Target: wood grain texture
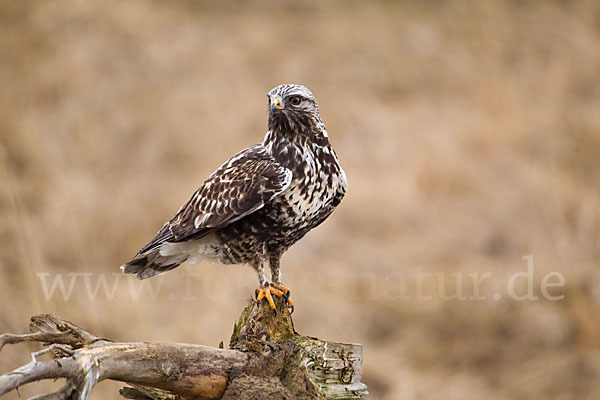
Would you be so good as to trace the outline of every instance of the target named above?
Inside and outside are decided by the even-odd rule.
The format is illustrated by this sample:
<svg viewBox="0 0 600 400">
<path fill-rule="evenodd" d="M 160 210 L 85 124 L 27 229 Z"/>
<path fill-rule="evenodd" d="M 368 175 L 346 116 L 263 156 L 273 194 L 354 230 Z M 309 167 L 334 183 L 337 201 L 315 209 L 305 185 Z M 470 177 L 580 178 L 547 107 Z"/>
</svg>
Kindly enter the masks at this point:
<svg viewBox="0 0 600 400">
<path fill-rule="evenodd" d="M 294 329 L 292 319 L 285 302 L 277 299 L 277 315 L 264 303 L 258 306 L 254 302 L 244 309 L 232 335 L 230 349 L 221 349 L 201 345 L 164 342 L 143 342 L 121 343 L 98 337 L 75 324 L 47 314 L 32 316 L 30 326 L 31 333 L 24 335 L 7 334 L 0 336 L 0 344 L 12 344 L 24 341 L 42 341 L 50 346 L 32 354 L 32 362 L 0 377 L 0 396 L 27 383 L 45 379 L 65 378 L 67 383 L 57 391 L 35 397 L 39 399 L 86 399 L 96 383 L 107 379 L 125 382 L 131 386 L 119 391 L 126 398 L 135 399 L 273 399 L 364 399 L 368 393 L 365 385 L 360 382 L 362 371 L 362 346 L 357 344 L 342 344 L 299 335 Z M 39 361 L 38 357 L 51 352 L 55 357 L 49 361 Z"/>
</svg>

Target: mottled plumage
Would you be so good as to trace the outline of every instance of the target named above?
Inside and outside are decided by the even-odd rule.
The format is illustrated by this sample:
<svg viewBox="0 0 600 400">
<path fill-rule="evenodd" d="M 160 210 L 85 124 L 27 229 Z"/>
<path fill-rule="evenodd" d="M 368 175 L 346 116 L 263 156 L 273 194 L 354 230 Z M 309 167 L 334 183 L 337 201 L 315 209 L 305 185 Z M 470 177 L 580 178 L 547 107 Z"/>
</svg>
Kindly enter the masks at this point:
<svg viewBox="0 0 600 400">
<path fill-rule="evenodd" d="M 268 92 L 269 108 L 268 131 L 262 143 L 251 146 L 235 155 L 212 174 L 178 212 L 134 258 L 122 267 L 126 273 L 134 273 L 142 279 L 170 270 L 187 261 L 194 263 L 212 261 L 228 264 L 248 263 L 257 270 L 260 286 L 264 288 L 269 284 L 264 272 L 265 264 L 270 266 L 273 283 L 282 288 L 279 262 L 283 252 L 328 217 L 343 198 L 347 185 L 345 174 L 329 141 L 325 127 L 320 117 L 317 103 L 309 89 L 299 85 L 281 85 Z"/>
</svg>

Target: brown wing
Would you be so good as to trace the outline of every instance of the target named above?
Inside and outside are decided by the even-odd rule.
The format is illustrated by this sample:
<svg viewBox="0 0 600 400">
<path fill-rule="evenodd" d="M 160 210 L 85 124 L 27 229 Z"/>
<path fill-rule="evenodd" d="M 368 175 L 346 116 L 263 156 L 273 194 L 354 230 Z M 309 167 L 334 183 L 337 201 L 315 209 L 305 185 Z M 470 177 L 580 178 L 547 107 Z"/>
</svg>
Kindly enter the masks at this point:
<svg viewBox="0 0 600 400">
<path fill-rule="evenodd" d="M 211 175 L 172 219 L 163 226 L 154 239 L 147 244 L 138 254 L 138 256 L 158 248 L 163 242 L 176 242 L 203 236 L 211 231 L 225 226 L 261 208 L 269 201 L 283 191 L 290 185 L 292 174 L 290 170 L 280 165 L 271 157 L 263 146 L 259 144 L 250 147 L 235 155 Z"/>
</svg>

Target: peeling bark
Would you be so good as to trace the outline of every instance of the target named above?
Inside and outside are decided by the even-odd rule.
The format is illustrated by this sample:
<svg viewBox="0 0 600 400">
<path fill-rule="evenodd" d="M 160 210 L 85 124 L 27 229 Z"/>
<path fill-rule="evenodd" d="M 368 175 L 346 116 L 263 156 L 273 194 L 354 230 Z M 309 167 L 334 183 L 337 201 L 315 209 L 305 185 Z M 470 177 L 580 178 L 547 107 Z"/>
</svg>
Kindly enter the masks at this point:
<svg viewBox="0 0 600 400">
<path fill-rule="evenodd" d="M 123 397 L 130 399 L 265 399 L 361 399 L 367 396 L 366 386 L 360 382 L 362 371 L 362 346 L 355 344 L 341 344 L 303 336 L 295 332 L 292 319 L 285 302 L 277 300 L 277 315 L 265 303 L 257 306 L 253 303 L 244 309 L 234 328 L 229 349 L 214 348 L 200 345 L 162 342 L 145 342 L 121 343 L 98 337 L 73 323 L 51 315 L 36 315 L 31 318 L 30 333 L 22 335 L 6 334 L 0 336 L 0 350 L 4 345 L 30 341 L 44 342 L 50 346 L 32 354 L 32 362 L 0 377 L 0 396 L 27 383 L 45 379 L 66 378 L 66 384 L 55 392 L 36 396 L 35 399 L 87 399 L 96 382 L 108 379 L 129 383 L 120 392 Z M 48 361 L 39 361 L 38 357 L 51 352 L 55 359 Z"/>
</svg>

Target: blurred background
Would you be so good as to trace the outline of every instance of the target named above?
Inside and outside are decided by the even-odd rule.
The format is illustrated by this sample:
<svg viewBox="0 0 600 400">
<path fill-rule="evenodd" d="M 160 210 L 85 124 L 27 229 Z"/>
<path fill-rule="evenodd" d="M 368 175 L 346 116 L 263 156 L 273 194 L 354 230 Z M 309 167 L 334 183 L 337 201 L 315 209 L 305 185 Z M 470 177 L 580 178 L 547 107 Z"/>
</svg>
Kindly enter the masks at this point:
<svg viewBox="0 0 600 400">
<path fill-rule="evenodd" d="M 52 312 L 104 336 L 123 341 L 156 340 L 227 345 L 233 324 L 256 286 L 256 275 L 248 266 L 185 265 L 170 273 L 144 282 L 119 274 L 119 266 L 135 254 L 217 166 L 243 147 L 262 141 L 267 123 L 266 92 L 282 82 L 308 85 L 317 98 L 333 144 L 349 177 L 349 193 L 332 217 L 284 255 L 282 272 L 296 302 L 295 325 L 299 332 L 329 340 L 364 343 L 364 377 L 373 399 L 596 399 L 600 397 L 600 59 L 600 5 L 595 1 L 346 1 L 221 2 L 217 1 L 92 1 L 56 0 L 0 2 L 0 332 L 26 333 L 30 314 Z M 26 363 L 35 344 L 6 347 L 0 355 L 0 373 Z M 94 399 L 117 398 L 118 383 L 105 382 L 92 393 Z M 517 300 L 506 290 L 512 277 L 519 296 L 531 288 L 536 300 Z M 61 383 L 43 383 L 21 388 L 24 397 Z M 551 301 L 540 291 L 543 281 L 560 284 L 559 276 L 560 272 L 565 285 L 550 288 Z M 479 292 L 472 284 L 481 277 Z"/>
</svg>

